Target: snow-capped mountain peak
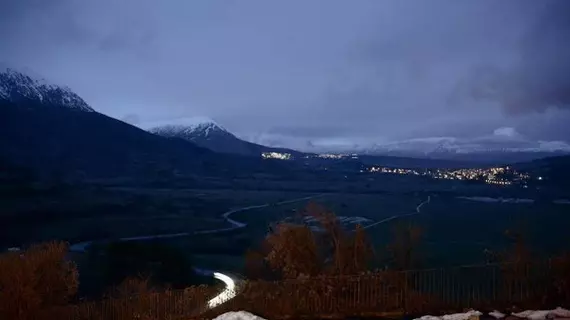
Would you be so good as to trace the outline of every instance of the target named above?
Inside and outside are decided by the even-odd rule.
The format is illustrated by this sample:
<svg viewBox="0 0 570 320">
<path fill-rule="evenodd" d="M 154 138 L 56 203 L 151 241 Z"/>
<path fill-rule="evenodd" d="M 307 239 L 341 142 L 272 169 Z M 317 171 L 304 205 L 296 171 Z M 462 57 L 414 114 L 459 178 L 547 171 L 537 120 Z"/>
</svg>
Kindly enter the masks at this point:
<svg viewBox="0 0 570 320">
<path fill-rule="evenodd" d="M 4 64 L 0 64 L 0 99 L 4 99 L 13 102 L 35 101 L 47 105 L 57 105 L 88 112 L 94 112 L 94 110 L 80 97 L 67 87 L 54 84 L 26 69 L 21 70 L 8 66 Z"/>
<path fill-rule="evenodd" d="M 283 152 L 294 156 L 299 153 L 293 150 L 281 148 L 274 148 L 254 143 L 241 139 L 218 124 L 210 118 L 200 117 L 194 118 L 180 118 L 173 121 L 159 123 L 155 122 L 151 125 L 147 124 L 141 127 L 150 128 L 146 130 L 160 136 L 170 138 L 176 138 L 186 140 L 194 144 L 218 153 L 237 154 L 244 156 L 261 157 L 264 152 Z"/>
<path fill-rule="evenodd" d="M 192 118 L 185 118 L 177 120 L 167 124 L 158 124 L 150 127 L 149 132 L 163 136 L 172 137 L 184 137 L 193 140 L 197 138 L 207 138 L 213 134 L 233 135 L 227 131 L 227 130 L 210 118 L 204 117 L 194 117 Z"/>
</svg>

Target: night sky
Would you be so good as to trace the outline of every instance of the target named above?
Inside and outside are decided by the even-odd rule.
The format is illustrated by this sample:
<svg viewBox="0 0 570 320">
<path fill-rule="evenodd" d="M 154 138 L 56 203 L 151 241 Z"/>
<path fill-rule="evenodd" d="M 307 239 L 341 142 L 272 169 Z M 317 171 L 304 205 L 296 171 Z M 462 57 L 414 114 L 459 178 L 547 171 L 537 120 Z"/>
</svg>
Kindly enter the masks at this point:
<svg viewBox="0 0 570 320">
<path fill-rule="evenodd" d="M 222 1 L 154 0 L 2 0 L 0 7 L 0 61 L 16 67 L 27 67 L 51 81 L 69 86 L 98 111 L 144 128 L 159 123 L 186 123 L 193 117 L 210 117 L 237 135 L 254 141 L 303 149 L 311 145 L 384 143 L 409 139 L 436 139 L 444 137 L 467 139 L 491 139 L 496 136 L 517 139 L 570 142 L 570 1 L 506 0 L 428 0 L 353 0 Z"/>
</svg>

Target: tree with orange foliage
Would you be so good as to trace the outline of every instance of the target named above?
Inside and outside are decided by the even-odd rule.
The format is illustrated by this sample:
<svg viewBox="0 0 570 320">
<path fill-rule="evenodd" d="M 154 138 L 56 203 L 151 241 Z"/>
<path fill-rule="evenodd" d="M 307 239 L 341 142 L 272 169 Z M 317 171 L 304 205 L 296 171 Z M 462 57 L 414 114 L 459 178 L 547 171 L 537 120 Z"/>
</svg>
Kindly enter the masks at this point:
<svg viewBox="0 0 570 320">
<path fill-rule="evenodd" d="M 374 251 L 372 246 L 369 241 L 365 231 L 363 227 L 359 223 L 356 227 L 353 239 L 353 259 L 354 273 L 360 273 L 369 270 L 372 260 L 374 256 Z"/>
<path fill-rule="evenodd" d="M 533 260 L 531 252 L 529 248 L 527 239 L 520 226 L 516 228 L 507 230 L 506 229 L 505 234 L 510 240 L 510 246 L 505 250 L 497 254 L 498 262 L 501 263 L 501 272 L 503 276 L 503 294 L 505 300 L 510 300 L 511 297 L 520 295 L 520 288 L 528 287 L 532 287 L 531 281 L 533 280 L 531 276 Z"/>
<path fill-rule="evenodd" d="M 551 259 L 549 267 L 552 269 L 553 273 L 552 285 L 553 287 L 550 293 L 549 302 L 555 305 L 568 305 L 570 302 L 570 253 L 567 252 L 562 254 Z"/>
<path fill-rule="evenodd" d="M 269 234 L 266 240 L 271 249 L 266 258 L 270 267 L 274 270 L 278 270 L 284 278 L 290 279 L 305 276 L 313 276 L 318 274 L 320 270 L 320 263 L 319 254 L 316 242 L 312 232 L 308 226 L 290 224 L 282 223 L 277 226 L 272 234 Z"/>
<path fill-rule="evenodd" d="M 119 284 L 115 286 L 110 289 L 107 295 L 110 298 L 127 298 L 133 296 L 143 295 L 147 295 L 155 291 L 151 287 L 149 278 L 140 276 L 138 277 L 129 277 L 125 279 Z"/>
<path fill-rule="evenodd" d="M 245 274 L 248 279 L 254 280 L 271 278 L 271 270 L 270 270 L 264 255 L 262 252 L 254 250 L 248 249 L 245 255 Z"/>
<path fill-rule="evenodd" d="M 66 305 L 72 297 L 76 294 L 78 286 L 78 273 L 75 265 L 65 258 L 68 251 L 67 245 L 60 242 L 52 242 L 44 244 L 35 245 L 22 252 L 11 252 L 0 255 L 0 319 L 37 319 L 40 312 L 51 308 Z"/>
<path fill-rule="evenodd" d="M 346 235 L 335 214 L 317 203 L 311 202 L 306 207 L 304 214 L 314 219 L 318 222 L 318 229 L 323 230 L 317 236 L 321 253 L 325 259 L 326 269 L 326 273 L 339 274 L 345 274 L 346 260 L 350 260 L 346 252 L 351 247 L 347 240 Z M 332 265 L 329 264 L 332 260 Z"/>
<path fill-rule="evenodd" d="M 373 256 L 373 251 L 365 234 L 365 230 L 358 225 L 354 233 L 344 230 L 334 213 L 315 203 L 309 203 L 305 210 L 305 215 L 314 219 L 318 224 L 315 231 L 305 224 L 280 223 L 266 238 L 266 244 L 269 249 L 265 255 L 265 259 L 273 270 L 278 270 L 284 278 L 297 278 L 301 276 L 334 275 L 347 275 L 360 273 L 368 270 Z"/>
</svg>

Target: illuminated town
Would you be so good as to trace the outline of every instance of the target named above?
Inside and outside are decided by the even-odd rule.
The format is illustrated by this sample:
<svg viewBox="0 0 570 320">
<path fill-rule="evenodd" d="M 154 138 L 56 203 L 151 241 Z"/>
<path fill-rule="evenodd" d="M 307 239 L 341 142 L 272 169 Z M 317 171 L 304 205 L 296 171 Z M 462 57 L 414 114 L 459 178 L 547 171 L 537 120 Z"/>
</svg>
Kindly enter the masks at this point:
<svg viewBox="0 0 570 320">
<path fill-rule="evenodd" d="M 374 166 L 359 171 L 364 172 L 386 174 L 393 174 L 422 176 L 437 179 L 467 181 L 476 181 L 494 185 L 503 186 L 516 185 L 526 187 L 531 177 L 529 174 L 520 172 L 509 166 L 500 167 L 480 168 L 450 169 L 415 169 Z M 339 159 L 358 159 L 358 155 L 354 154 L 332 154 L 324 153 L 326 154 L 306 155 L 305 158 L 317 158 L 338 160 Z M 270 152 L 263 152 L 261 157 L 268 159 L 292 160 L 292 156 L 288 153 Z M 537 180 L 542 180 L 542 177 L 536 177 Z"/>
<path fill-rule="evenodd" d="M 338 154 L 326 153 L 322 153 L 324 154 L 310 155 L 305 156 L 305 158 L 311 158 L 315 157 L 325 159 L 358 159 L 358 155 L 356 154 Z"/>
<path fill-rule="evenodd" d="M 325 153 L 323 154 L 309 155 L 305 155 L 304 158 L 311 158 L 332 159 L 358 159 L 358 154 L 335 154 Z M 272 159 L 289 160 L 293 159 L 291 153 L 273 152 L 263 152 L 261 155 L 263 159 Z"/>
<path fill-rule="evenodd" d="M 347 157 L 347 155 L 341 154 L 318 154 L 317 156 L 318 158 L 331 159 L 342 159 L 346 157 Z M 308 155 L 307 157 L 309 157 Z"/>
<path fill-rule="evenodd" d="M 263 152 L 262 154 L 262 158 L 265 159 L 272 159 L 287 160 L 291 160 L 291 154 L 289 153 L 271 152 Z"/>
<path fill-rule="evenodd" d="M 508 185 L 516 184 L 525 186 L 531 177 L 528 174 L 519 172 L 508 166 L 504 167 L 480 168 L 458 169 L 436 169 L 430 170 L 393 168 L 381 167 L 373 167 L 369 168 L 369 172 L 373 172 L 393 174 L 427 176 L 436 179 L 481 181 L 490 184 L 505 186 Z"/>
</svg>

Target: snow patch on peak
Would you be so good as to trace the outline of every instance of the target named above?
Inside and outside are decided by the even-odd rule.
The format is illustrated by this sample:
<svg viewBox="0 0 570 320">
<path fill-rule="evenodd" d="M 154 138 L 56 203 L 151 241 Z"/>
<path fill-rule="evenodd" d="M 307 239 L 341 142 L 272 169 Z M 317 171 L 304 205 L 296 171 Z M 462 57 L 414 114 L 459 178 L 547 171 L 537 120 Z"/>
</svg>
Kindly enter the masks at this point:
<svg viewBox="0 0 570 320">
<path fill-rule="evenodd" d="M 212 119 L 208 117 L 193 117 L 189 118 L 181 118 L 170 121 L 165 121 L 150 123 L 142 126 L 148 131 L 155 134 L 172 137 L 179 136 L 184 136 L 188 137 L 195 136 L 202 136 L 207 137 L 213 132 L 221 132 L 230 134 L 227 130 L 217 123 Z"/>
<path fill-rule="evenodd" d="M 94 110 L 80 97 L 69 88 L 65 86 L 61 86 L 51 83 L 41 76 L 26 68 L 15 68 L 0 62 L 0 97 L 9 100 L 13 102 L 25 100 L 37 101 L 43 104 L 57 105 L 88 112 L 94 112 Z"/>
<path fill-rule="evenodd" d="M 166 120 L 147 122 L 141 124 L 141 128 L 149 130 L 149 129 L 168 126 L 175 126 L 180 128 L 185 127 L 195 127 L 214 126 L 226 131 L 224 128 L 211 118 L 202 116 L 198 116 L 194 117 L 185 117 Z"/>
<path fill-rule="evenodd" d="M 28 80 L 34 84 L 38 86 L 45 86 L 54 89 L 58 88 L 63 89 L 66 91 L 72 91 L 66 86 L 56 85 L 55 83 L 47 79 L 43 76 L 39 74 L 27 67 L 15 67 L 4 63 L 0 63 L 0 74 L 4 74 L 8 75 L 12 77 L 17 77 L 22 78 Z"/>
</svg>

